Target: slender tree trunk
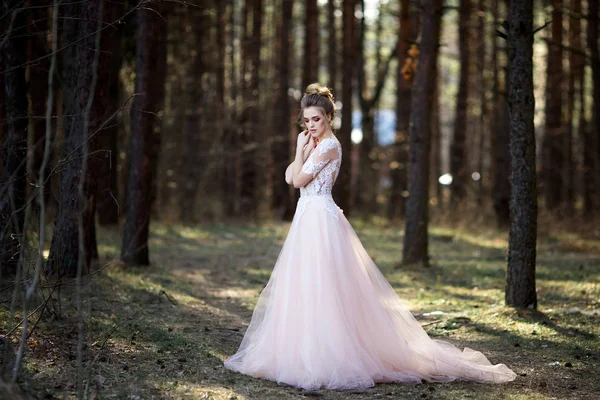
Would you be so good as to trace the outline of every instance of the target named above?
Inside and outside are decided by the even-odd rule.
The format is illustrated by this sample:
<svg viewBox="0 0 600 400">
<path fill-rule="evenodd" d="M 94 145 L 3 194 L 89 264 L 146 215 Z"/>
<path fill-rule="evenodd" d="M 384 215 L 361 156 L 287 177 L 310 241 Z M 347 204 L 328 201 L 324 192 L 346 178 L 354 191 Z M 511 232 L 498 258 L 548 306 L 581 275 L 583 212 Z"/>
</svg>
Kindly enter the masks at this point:
<svg viewBox="0 0 600 400">
<path fill-rule="evenodd" d="M 460 64 L 460 73 L 456 106 L 456 114 L 453 139 L 451 146 L 450 169 L 452 177 L 451 194 L 451 202 L 454 204 L 461 202 L 466 196 L 468 182 L 468 176 L 467 172 L 468 162 L 466 158 L 466 139 L 469 87 L 470 50 L 469 46 L 470 40 L 469 36 L 470 28 L 471 4 L 471 0 L 460 0 L 459 11 L 459 38 Z"/>
<path fill-rule="evenodd" d="M 253 0 L 246 5 L 248 14 L 252 16 L 252 25 L 251 32 L 246 32 L 247 48 L 244 61 L 247 70 L 243 77 L 248 76 L 248 81 L 244 81 L 244 101 L 242 115 L 242 123 L 243 135 L 241 157 L 241 187 L 240 210 L 242 215 L 252 218 L 257 217 L 258 201 L 258 170 L 259 170 L 257 145 L 261 140 L 259 122 L 258 106 L 260 98 L 259 82 L 261 37 L 262 15 L 262 0 Z"/>
<path fill-rule="evenodd" d="M 305 6 L 305 20 L 304 57 L 303 76 L 302 80 L 304 89 L 310 84 L 318 81 L 319 53 L 319 12 L 317 0 L 307 0 L 304 2 Z"/>
<path fill-rule="evenodd" d="M 510 155 L 511 169 L 510 228 L 505 300 L 508 306 L 536 308 L 537 304 L 535 281 L 537 213 L 536 173 L 534 122 L 535 99 L 533 89 L 533 3 L 529 0 L 512 0 L 509 9 L 508 49 L 509 55 L 508 101 L 510 112 Z"/>
<path fill-rule="evenodd" d="M 572 50 L 569 54 L 569 70 L 566 109 L 565 122 L 566 120 L 565 139 L 565 146 L 564 150 L 565 166 L 563 173 L 563 179 L 565 183 L 564 192 L 566 211 L 569 216 L 574 215 L 575 201 L 575 169 L 576 159 L 574 158 L 575 136 L 575 105 L 581 83 L 581 67 L 583 67 L 583 57 Z M 571 0 L 571 11 L 569 19 L 569 46 L 573 49 L 581 50 L 581 0 Z"/>
<path fill-rule="evenodd" d="M 273 196 L 273 207 L 279 211 L 278 215 L 286 219 L 293 217 L 293 207 L 291 200 L 290 192 L 284 178 L 284 173 L 290 160 L 290 134 L 289 130 L 291 114 L 290 103 L 288 92 L 290 85 L 290 33 L 292 21 L 293 0 L 283 0 L 282 8 L 281 23 L 279 27 L 278 58 L 278 62 L 279 76 L 275 118 L 276 136 L 278 140 L 273 146 L 273 154 L 275 173 Z"/>
<path fill-rule="evenodd" d="M 341 169 L 340 174 L 334 187 L 336 197 L 338 203 L 348 217 L 351 212 L 350 206 L 351 194 L 351 163 L 352 145 L 351 141 L 352 119 L 352 104 L 354 73 L 355 51 L 356 41 L 354 23 L 355 0 L 343 0 L 343 42 L 342 93 L 341 100 L 343 105 L 342 114 L 342 125 L 338 135 L 339 140 L 342 146 L 342 151 L 345 158 L 345 167 Z"/>
<path fill-rule="evenodd" d="M 236 0 L 231 0 L 229 7 L 229 45 L 230 49 L 229 60 L 229 78 L 230 86 L 229 103 L 231 105 L 228 109 L 228 122 L 225 126 L 224 139 L 224 167 L 222 183 L 222 193 L 223 211 L 226 216 L 236 215 L 236 204 L 239 198 L 239 193 L 237 190 L 237 161 L 238 133 L 237 126 L 238 117 L 237 108 L 237 100 L 238 90 L 236 56 L 238 52 L 236 29 Z"/>
<path fill-rule="evenodd" d="M 144 9 L 137 10 L 135 93 L 140 93 L 134 100 L 131 112 L 131 132 L 128 152 L 129 174 L 127 192 L 126 211 L 121 258 L 125 262 L 130 264 L 149 265 L 148 242 L 150 215 L 155 193 L 154 181 L 156 172 L 157 153 L 160 143 L 160 122 L 155 115 L 163 108 L 166 65 L 166 48 L 167 26 L 166 17 L 163 9 L 157 5 L 149 5 Z"/>
<path fill-rule="evenodd" d="M 10 35 L 3 48 L 0 66 L 6 71 L 3 75 L 4 85 L 1 89 L 4 93 L 4 101 L 0 106 L 4 108 L 6 120 L 6 130 L 1 145 L 2 165 L 2 175 L 0 175 L 0 264 L 2 276 L 11 275 L 15 273 L 19 257 L 19 243 L 23 232 L 25 199 L 26 193 L 26 171 L 28 128 L 28 122 L 27 113 L 28 109 L 25 70 L 26 55 L 27 37 L 14 29 L 26 26 L 26 15 L 23 11 L 16 14 L 12 31 L 5 33 Z M 3 1 L 1 10 L 3 15 L 10 15 L 13 9 L 20 6 L 20 1 Z"/>
<path fill-rule="evenodd" d="M 430 151 L 431 113 L 435 83 L 437 76 L 437 60 L 440 34 L 442 10 L 442 2 L 434 0 L 422 0 L 422 31 L 419 61 L 412 96 L 411 113 L 412 125 L 410 133 L 409 168 L 409 195 L 406 207 L 406 221 L 404 238 L 403 261 L 406 264 L 420 263 L 425 266 L 429 264 L 428 255 L 428 224 Z"/>
<path fill-rule="evenodd" d="M 564 152 L 565 136 L 562 130 L 562 98 L 563 88 L 561 84 L 563 79 L 562 62 L 562 0 L 553 0 L 551 35 L 548 41 L 548 62 L 546 88 L 546 104 L 545 111 L 546 121 L 544 139 L 542 144 L 543 162 L 543 187 L 546 207 L 551 210 L 557 208 L 563 201 L 563 190 L 565 183 L 563 179 L 563 172 L 565 165 Z"/>
<path fill-rule="evenodd" d="M 477 195 L 477 202 L 480 207 L 484 205 L 485 199 L 485 188 L 484 181 L 488 179 L 487 171 L 485 171 L 484 158 L 485 151 L 488 135 L 487 116 L 488 112 L 487 101 L 487 96 L 488 82 L 486 78 L 486 46 L 485 42 L 486 34 L 486 0 L 479 0 L 477 17 L 478 21 L 477 28 L 478 32 L 477 37 L 477 69 L 479 72 L 478 76 L 480 112 L 479 121 L 479 139 L 477 169 L 480 175 L 479 180 L 477 183 L 478 188 Z"/>
<path fill-rule="evenodd" d="M 414 77 L 414 60 L 410 58 L 408 53 L 411 46 L 413 25 L 409 9 L 410 5 L 410 0 L 401 0 L 399 18 L 399 43 L 397 57 L 398 61 L 396 75 L 396 124 L 393 151 L 393 160 L 390 166 L 392 185 L 388 208 L 388 217 L 391 221 L 399 217 L 404 217 L 405 205 L 406 198 L 403 194 L 407 192 L 407 173 L 409 132 L 410 118 L 411 90 Z"/>
<path fill-rule="evenodd" d="M 509 170 L 509 127 L 506 97 L 506 74 L 503 62 L 506 52 L 498 46 L 498 39 L 494 29 L 492 39 L 492 58 L 491 62 L 493 69 L 493 105 L 491 111 L 490 121 L 492 121 L 490 128 L 493 133 L 491 139 L 491 144 L 493 160 L 493 180 L 492 199 L 498 227 L 508 228 L 510 223 L 509 212 L 510 193 Z M 499 8 L 499 0 L 493 0 L 492 13 L 497 26 L 501 18 Z"/>
<path fill-rule="evenodd" d="M 44 57 L 48 54 L 47 32 L 49 28 L 48 20 L 49 7 L 32 8 L 28 14 L 28 29 L 30 37 L 28 44 L 28 61 L 33 63 L 28 67 L 28 87 L 30 103 L 30 130 L 29 172 L 29 183 L 33 187 L 37 184 L 44 153 L 46 133 L 45 120 L 48 91 L 48 81 L 49 59 Z M 45 185 L 44 199 L 50 194 L 50 185 Z M 44 176 L 48 176 L 50 169 L 47 165 Z M 46 1 L 41 4 L 47 5 Z"/>
<path fill-rule="evenodd" d="M 595 214 L 600 204 L 598 199 L 600 191 L 600 151 L 600 65 L 599 30 L 598 26 L 599 18 L 599 4 L 598 0 L 588 0 L 589 12 L 587 34 L 587 40 L 589 51 L 591 58 L 593 90 L 592 113 L 593 122 L 590 127 L 588 132 L 589 138 L 588 143 L 592 146 L 591 151 L 591 158 L 593 165 L 592 173 L 595 178 L 593 185 L 593 195 L 592 199 L 593 203 L 590 208 Z"/>
<path fill-rule="evenodd" d="M 117 225 L 119 221 L 119 189 L 117 172 L 119 156 L 118 151 L 119 135 L 121 124 L 116 116 L 100 135 L 101 161 L 98 174 L 97 207 L 98 223 L 104 226 Z M 120 71 L 122 60 L 121 41 L 122 29 L 119 24 L 117 27 L 106 30 L 103 38 L 106 42 L 106 47 L 110 49 L 108 69 L 105 73 L 107 84 L 106 100 L 108 105 L 104 118 L 106 120 L 115 114 L 120 103 L 121 97 Z M 119 3 L 114 3 L 111 20 L 115 20 L 121 16 L 124 7 Z"/>
<path fill-rule="evenodd" d="M 336 2 L 335 0 L 328 0 L 327 8 L 328 30 L 328 48 L 327 52 L 328 62 L 329 84 L 334 90 L 334 93 L 337 93 L 336 89 L 338 89 L 337 74 L 338 65 L 337 64 L 337 29 L 336 24 L 337 18 L 335 18 Z"/>
<path fill-rule="evenodd" d="M 89 269 L 90 260 L 97 254 L 94 227 L 96 180 L 99 166 L 96 158 L 91 155 L 98 153 L 98 135 L 102 135 L 102 126 L 108 105 L 107 92 L 107 77 L 110 48 L 105 48 L 106 41 L 100 40 L 100 53 L 97 70 L 93 69 L 96 46 L 96 35 L 99 17 L 104 21 L 110 21 L 112 3 L 93 0 L 84 4 L 70 3 L 63 6 L 64 13 L 63 44 L 68 45 L 63 54 L 63 76 L 64 114 L 73 117 L 65 119 L 65 132 L 67 159 L 60 176 L 59 206 L 55 222 L 47 269 L 50 274 L 56 273 L 60 276 L 76 276 L 79 256 L 79 216 L 83 218 L 84 255 L 85 265 Z M 86 173 L 82 175 L 83 159 L 83 142 L 87 140 L 88 158 Z M 92 93 L 94 97 L 88 118 L 87 131 L 85 127 L 84 116 L 88 101 Z M 79 193 L 80 179 L 84 179 L 82 198 Z M 97 77 L 97 84 L 93 85 L 95 73 Z M 99 15 L 101 5 L 104 13 Z"/>
<path fill-rule="evenodd" d="M 180 219 L 195 222 L 197 218 L 196 209 L 196 202 L 199 191 L 199 171 L 204 171 L 206 166 L 199 154 L 208 151 L 209 145 L 208 133 L 215 134 L 213 130 L 207 130 L 205 122 L 207 114 L 205 100 L 206 94 L 203 89 L 205 85 L 203 81 L 210 68 L 207 55 L 210 51 L 208 44 L 210 40 L 211 17 L 212 13 L 208 8 L 206 1 L 201 8 L 197 10 L 198 14 L 194 15 L 189 23 L 192 25 L 195 36 L 196 50 L 196 56 L 190 65 L 191 69 L 188 75 L 190 80 L 187 89 L 186 97 L 188 101 L 186 108 L 184 141 L 186 145 L 183 151 L 183 162 L 181 174 L 184 178 L 182 184 L 183 195 L 180 204 Z"/>
</svg>

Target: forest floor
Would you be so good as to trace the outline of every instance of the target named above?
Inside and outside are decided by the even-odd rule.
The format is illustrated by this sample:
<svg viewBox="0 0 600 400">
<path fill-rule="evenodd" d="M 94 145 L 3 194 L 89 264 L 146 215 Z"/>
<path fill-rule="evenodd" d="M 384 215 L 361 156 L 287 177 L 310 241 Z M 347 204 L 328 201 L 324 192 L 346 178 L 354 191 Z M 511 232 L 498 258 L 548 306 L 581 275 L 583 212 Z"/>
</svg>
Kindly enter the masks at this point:
<svg viewBox="0 0 600 400">
<path fill-rule="evenodd" d="M 417 385 L 381 384 L 369 389 L 354 391 L 318 391 L 310 392 L 234 373 L 223 367 L 223 360 L 237 350 L 261 289 L 266 284 L 290 224 L 272 223 L 257 227 L 248 225 L 174 226 L 154 224 L 150 248 L 152 266 L 129 268 L 119 264 L 120 235 L 117 230 L 99 230 L 100 259 L 93 268 L 100 269 L 87 284 L 84 293 L 86 337 L 83 353 L 88 398 L 119 399 L 297 399 L 305 397 L 335 399 L 597 399 L 600 388 L 600 237 L 584 238 L 575 234 L 542 234 L 539 241 L 537 271 L 538 311 L 518 311 L 504 306 L 506 236 L 503 232 L 435 227 L 431 230 L 430 251 L 433 265 L 428 269 L 397 267 L 401 254 L 401 229 L 351 221 L 371 257 L 431 336 L 482 351 L 494 363 L 506 363 L 519 375 L 513 383 L 496 385 L 461 382 Z M 71 288 L 62 291 L 61 319 L 44 316 L 28 339 L 20 385 L 40 398 L 75 398 L 77 328 Z M 5 304 L 0 307 L 0 328 L 3 334 L 21 317 L 9 322 Z"/>
</svg>

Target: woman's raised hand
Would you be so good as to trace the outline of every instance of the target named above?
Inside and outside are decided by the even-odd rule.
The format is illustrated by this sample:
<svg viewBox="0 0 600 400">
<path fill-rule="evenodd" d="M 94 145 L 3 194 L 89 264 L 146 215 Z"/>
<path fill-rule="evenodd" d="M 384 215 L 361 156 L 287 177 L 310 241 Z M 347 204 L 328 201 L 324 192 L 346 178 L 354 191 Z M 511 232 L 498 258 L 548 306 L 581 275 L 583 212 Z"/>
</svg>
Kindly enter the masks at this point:
<svg viewBox="0 0 600 400">
<path fill-rule="evenodd" d="M 311 136 L 308 132 L 308 130 L 303 130 L 305 131 L 300 132 L 297 139 L 297 150 L 302 151 L 304 147 L 308 142 L 310 140 Z"/>
</svg>

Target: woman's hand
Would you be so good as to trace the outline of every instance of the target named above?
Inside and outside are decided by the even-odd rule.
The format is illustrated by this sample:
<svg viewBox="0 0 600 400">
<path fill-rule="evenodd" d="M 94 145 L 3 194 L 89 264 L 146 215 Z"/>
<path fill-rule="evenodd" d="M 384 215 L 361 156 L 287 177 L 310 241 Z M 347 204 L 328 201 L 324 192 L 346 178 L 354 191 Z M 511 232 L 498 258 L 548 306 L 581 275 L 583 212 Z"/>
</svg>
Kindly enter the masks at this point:
<svg viewBox="0 0 600 400">
<path fill-rule="evenodd" d="M 314 139 L 310 138 L 308 141 L 308 143 L 304 146 L 303 153 L 303 161 L 305 162 L 308 158 L 310 155 L 312 151 L 316 146 Z"/>
<path fill-rule="evenodd" d="M 308 132 L 308 130 L 303 130 L 305 131 L 300 132 L 297 139 L 297 151 L 302 152 L 304 146 L 308 143 L 311 138 L 311 136 Z"/>
</svg>

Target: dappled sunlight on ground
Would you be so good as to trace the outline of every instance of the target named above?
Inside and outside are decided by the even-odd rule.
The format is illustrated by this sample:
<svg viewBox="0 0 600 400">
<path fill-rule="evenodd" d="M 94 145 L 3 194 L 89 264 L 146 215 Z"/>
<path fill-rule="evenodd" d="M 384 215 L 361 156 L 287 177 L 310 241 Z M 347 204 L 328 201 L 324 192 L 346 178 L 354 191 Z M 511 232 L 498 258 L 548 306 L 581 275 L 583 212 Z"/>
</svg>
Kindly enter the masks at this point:
<svg viewBox="0 0 600 400">
<path fill-rule="evenodd" d="M 95 275 L 88 289 L 85 357 L 91 391 L 104 398 L 274 399 L 305 398 L 304 391 L 234 373 L 223 368 L 223 360 L 238 348 L 261 290 L 267 282 L 289 228 L 289 223 L 269 223 L 262 227 L 214 225 L 200 227 L 153 224 L 150 246 L 151 267 L 128 267 L 114 262 L 119 256 L 120 237 L 111 230 L 99 231 L 99 249 L 102 257 L 96 268 L 105 268 Z M 462 382 L 443 384 L 405 385 L 386 384 L 359 391 L 319 391 L 315 394 L 324 399 L 419 398 L 452 399 L 461 398 L 516 399 L 588 398 L 600 388 L 600 382 L 593 372 L 600 361 L 598 311 L 600 307 L 600 257 L 588 249 L 596 249 L 597 243 L 588 239 L 576 245 L 565 242 L 578 239 L 571 235 L 555 235 L 539 245 L 537 276 L 539 311 L 511 309 L 504 306 L 504 279 L 507 242 L 502 233 L 490 231 L 465 233 L 447 228 L 433 228 L 431 238 L 432 267 L 428 268 L 400 266 L 402 231 L 357 223 L 357 232 L 368 252 L 402 299 L 432 337 L 481 351 L 493 361 L 506 363 L 520 375 L 514 383 L 497 386 Z M 72 322 L 73 312 L 65 312 L 66 318 L 56 321 L 43 319 L 28 343 L 31 349 L 25 359 L 25 373 L 32 387 L 44 388 L 61 397 L 73 398 L 76 372 L 73 361 L 77 330 Z M 63 308 L 70 304 L 72 289 L 65 288 Z"/>
</svg>

